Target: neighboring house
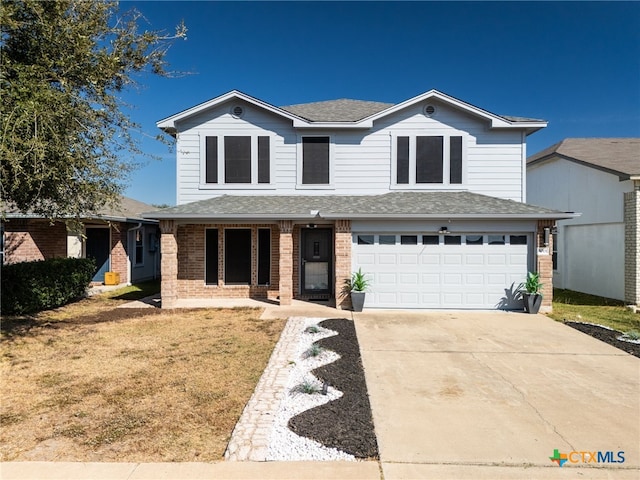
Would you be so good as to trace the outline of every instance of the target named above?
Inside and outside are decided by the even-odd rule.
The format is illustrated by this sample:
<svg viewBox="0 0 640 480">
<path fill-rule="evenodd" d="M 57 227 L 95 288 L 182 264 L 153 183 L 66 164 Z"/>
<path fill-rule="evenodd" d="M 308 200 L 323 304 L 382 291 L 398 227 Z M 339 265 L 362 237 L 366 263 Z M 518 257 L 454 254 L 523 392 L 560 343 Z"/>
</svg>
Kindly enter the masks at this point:
<svg viewBox="0 0 640 480">
<path fill-rule="evenodd" d="M 529 202 L 555 209 L 580 212 L 580 217 L 558 222 L 556 249 L 554 257 L 554 286 L 625 301 L 629 304 L 640 305 L 640 138 L 568 138 L 530 157 L 527 163 L 527 189 Z"/>
<path fill-rule="evenodd" d="M 97 270 L 93 280 L 96 283 L 103 283 L 107 271 L 119 273 L 120 283 L 131 283 L 159 278 L 159 233 L 157 221 L 140 217 L 142 212 L 152 210 L 153 206 L 125 197 L 121 197 L 120 205 L 115 208 L 106 207 L 96 215 L 92 215 L 82 220 L 83 224 L 82 231 L 73 231 L 64 219 L 54 221 L 31 214 L 26 214 L 15 211 L 6 211 L 3 225 L 4 239 L 4 263 L 14 263 L 60 257 L 96 258 Z"/>
<path fill-rule="evenodd" d="M 558 218 L 567 218 L 567 214 L 525 204 L 526 136 L 546 126 L 546 121 L 497 115 L 433 90 L 396 105 L 352 100 L 327 101 L 279 108 L 235 90 L 157 122 L 159 127 L 177 139 L 177 207 L 144 215 L 159 220 L 162 234 L 162 307 L 176 307 L 182 299 L 232 297 L 268 298 L 288 305 L 293 298 L 332 301 L 342 308 L 350 301 L 340 294 L 351 273 L 361 267 L 372 283 L 365 308 L 521 308 L 512 301 L 513 293 L 529 270 L 540 271 L 546 284 L 545 308 L 551 307 L 551 257 L 543 240 Z"/>
</svg>

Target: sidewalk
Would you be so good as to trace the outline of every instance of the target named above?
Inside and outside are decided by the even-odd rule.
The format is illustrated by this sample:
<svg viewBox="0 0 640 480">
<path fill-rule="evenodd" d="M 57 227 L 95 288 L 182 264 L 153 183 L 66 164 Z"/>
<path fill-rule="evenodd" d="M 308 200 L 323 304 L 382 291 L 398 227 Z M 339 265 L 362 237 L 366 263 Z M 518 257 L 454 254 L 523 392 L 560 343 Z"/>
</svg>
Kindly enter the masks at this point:
<svg viewBox="0 0 640 480">
<path fill-rule="evenodd" d="M 378 462 L 231 462 L 209 463 L 85 463 L 63 462 L 10 462 L 0 464 L 0 479 L 5 480 L 178 480 L 224 479 L 237 480 L 259 479 L 272 480 L 342 479 L 347 480 L 379 480 L 381 476 Z"/>
</svg>

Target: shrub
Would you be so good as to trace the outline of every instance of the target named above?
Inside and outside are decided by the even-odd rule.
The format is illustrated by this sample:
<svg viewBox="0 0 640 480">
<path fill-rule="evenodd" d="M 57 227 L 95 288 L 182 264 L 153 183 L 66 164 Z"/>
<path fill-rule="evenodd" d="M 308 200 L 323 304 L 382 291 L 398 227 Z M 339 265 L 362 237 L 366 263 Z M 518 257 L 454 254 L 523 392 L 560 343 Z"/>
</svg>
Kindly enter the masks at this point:
<svg viewBox="0 0 640 480">
<path fill-rule="evenodd" d="M 25 262 L 2 266 L 1 279 L 1 310 L 3 314 L 26 314 L 58 307 L 84 296 L 95 272 L 95 263 L 93 259 L 57 258 L 41 261 Z"/>
</svg>

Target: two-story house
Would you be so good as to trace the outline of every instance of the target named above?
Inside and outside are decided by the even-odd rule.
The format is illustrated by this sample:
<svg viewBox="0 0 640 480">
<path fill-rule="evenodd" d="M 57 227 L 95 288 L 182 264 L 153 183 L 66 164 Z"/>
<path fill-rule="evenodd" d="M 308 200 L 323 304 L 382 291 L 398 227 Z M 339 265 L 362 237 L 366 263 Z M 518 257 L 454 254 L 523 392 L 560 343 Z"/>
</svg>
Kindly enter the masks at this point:
<svg viewBox="0 0 640 480">
<path fill-rule="evenodd" d="M 349 299 L 340 294 L 352 272 L 362 267 L 372 285 L 364 307 L 458 309 L 521 308 L 512 302 L 514 291 L 530 271 L 539 271 L 545 283 L 545 309 L 552 304 L 550 229 L 565 213 L 525 204 L 526 136 L 546 126 L 546 121 L 497 115 L 434 90 L 397 104 L 342 100 L 278 107 L 235 90 L 157 122 L 158 127 L 176 138 L 177 166 L 177 207 L 147 215 L 160 221 L 162 236 L 162 307 L 177 307 L 182 299 L 230 297 L 268 298 L 288 305 L 293 298 L 335 301 L 337 306 L 347 306 Z"/>
</svg>

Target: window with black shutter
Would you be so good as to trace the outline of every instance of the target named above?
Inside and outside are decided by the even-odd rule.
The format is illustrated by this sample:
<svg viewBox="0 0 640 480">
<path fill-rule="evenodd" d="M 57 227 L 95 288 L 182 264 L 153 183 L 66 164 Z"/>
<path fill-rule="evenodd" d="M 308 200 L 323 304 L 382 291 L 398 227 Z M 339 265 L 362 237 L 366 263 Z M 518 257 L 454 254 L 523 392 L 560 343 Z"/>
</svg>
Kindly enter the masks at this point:
<svg viewBox="0 0 640 480">
<path fill-rule="evenodd" d="M 270 285 L 271 250 L 271 230 L 267 228 L 258 229 L 258 285 Z"/>
<path fill-rule="evenodd" d="M 416 138 L 416 183 L 443 183 L 443 136 L 420 136 Z"/>
<path fill-rule="evenodd" d="M 215 137 L 206 137 L 206 162 L 205 171 L 206 183 L 218 183 L 218 138 L 214 136 Z"/>
<path fill-rule="evenodd" d="M 397 184 L 409 184 L 409 137 L 397 137 Z"/>
<path fill-rule="evenodd" d="M 270 183 L 270 137 L 266 136 L 259 136 L 258 139 L 258 183 Z"/>
<path fill-rule="evenodd" d="M 329 137 L 302 137 L 302 183 L 311 185 L 318 184 L 329 184 Z"/>
<path fill-rule="evenodd" d="M 225 167 L 225 183 L 251 183 L 251 137 L 245 136 L 224 136 L 224 143 Z"/>
<path fill-rule="evenodd" d="M 224 246 L 225 252 L 224 256 L 225 268 L 225 284 L 247 285 L 251 283 L 251 229 L 225 229 L 225 242 Z"/>
<path fill-rule="evenodd" d="M 218 285 L 218 229 L 205 229 L 205 283 L 208 285 Z"/>
</svg>

